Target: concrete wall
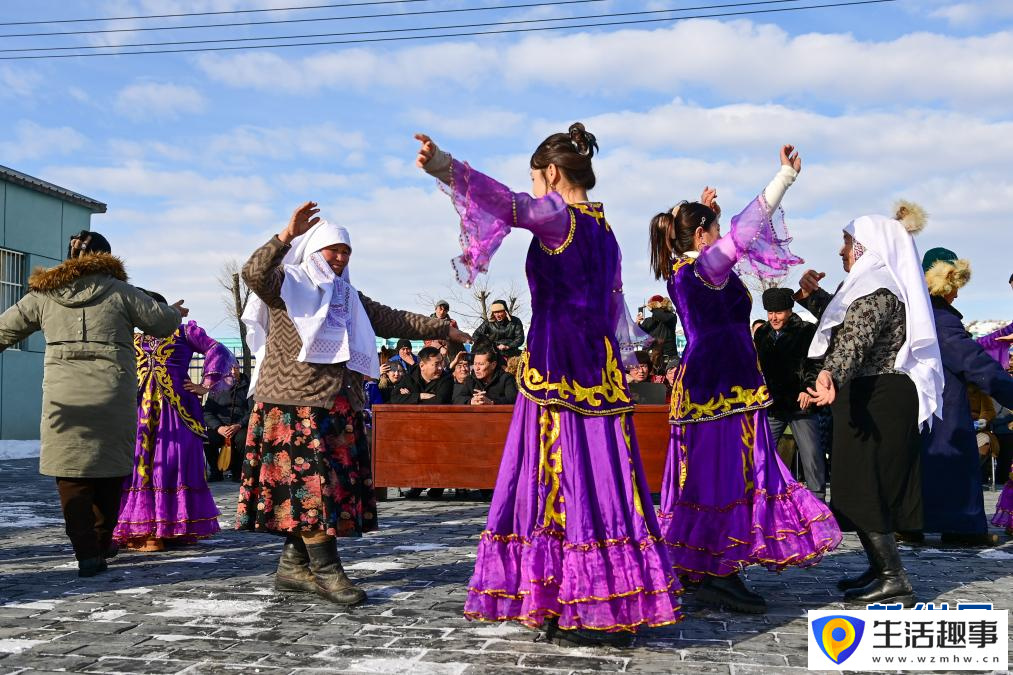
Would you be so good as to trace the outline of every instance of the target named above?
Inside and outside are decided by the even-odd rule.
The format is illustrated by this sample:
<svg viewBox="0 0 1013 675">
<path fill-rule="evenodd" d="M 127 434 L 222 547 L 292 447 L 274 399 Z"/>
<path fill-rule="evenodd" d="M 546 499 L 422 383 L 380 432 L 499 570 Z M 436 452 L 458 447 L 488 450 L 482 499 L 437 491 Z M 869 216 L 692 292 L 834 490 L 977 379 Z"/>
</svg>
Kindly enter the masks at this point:
<svg viewBox="0 0 1013 675">
<path fill-rule="evenodd" d="M 0 180 L 0 247 L 26 254 L 23 282 L 27 282 L 27 275 L 36 267 L 53 267 L 63 260 L 66 250 L 66 243 L 72 233 L 89 228 L 91 212 L 87 209 L 29 189 Z M 30 336 L 23 351 L 10 350 L 0 353 L 0 439 L 9 440 L 39 439 L 43 365 L 45 339 L 41 332 Z"/>
</svg>

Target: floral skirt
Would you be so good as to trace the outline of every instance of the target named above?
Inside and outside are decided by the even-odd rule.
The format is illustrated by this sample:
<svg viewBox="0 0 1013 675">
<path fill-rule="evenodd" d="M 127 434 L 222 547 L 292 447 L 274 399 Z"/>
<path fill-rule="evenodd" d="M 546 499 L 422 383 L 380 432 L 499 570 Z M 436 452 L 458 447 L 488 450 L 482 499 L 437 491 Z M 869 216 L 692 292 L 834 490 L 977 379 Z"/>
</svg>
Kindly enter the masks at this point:
<svg viewBox="0 0 1013 675">
<path fill-rule="evenodd" d="M 236 529 L 286 534 L 297 532 L 321 532 L 338 537 L 354 537 L 377 528 L 376 501 L 372 478 L 369 448 L 362 412 L 353 412 L 345 396 L 338 396 L 330 410 L 324 408 L 257 402 L 251 414 L 245 450 L 237 514 Z"/>
<path fill-rule="evenodd" d="M 672 426 L 659 513 L 661 528 L 677 573 L 697 581 L 706 576 L 728 576 L 753 563 L 778 571 L 788 566 L 806 566 L 814 564 L 841 542 L 841 532 L 829 508 L 792 477 L 776 452 L 764 409 L 704 422 Z"/>
<path fill-rule="evenodd" d="M 660 540 L 659 528 L 629 415 L 587 416 L 553 406 L 542 407 L 523 397 L 517 398 L 485 530 L 480 537 L 474 574 L 470 582 L 465 617 L 489 621 L 514 620 L 531 627 L 539 627 L 546 618 L 558 617 L 560 629 L 582 628 L 606 631 L 635 631 L 638 627 L 668 625 L 681 619 L 678 596 L 682 592 Z"/>
</svg>

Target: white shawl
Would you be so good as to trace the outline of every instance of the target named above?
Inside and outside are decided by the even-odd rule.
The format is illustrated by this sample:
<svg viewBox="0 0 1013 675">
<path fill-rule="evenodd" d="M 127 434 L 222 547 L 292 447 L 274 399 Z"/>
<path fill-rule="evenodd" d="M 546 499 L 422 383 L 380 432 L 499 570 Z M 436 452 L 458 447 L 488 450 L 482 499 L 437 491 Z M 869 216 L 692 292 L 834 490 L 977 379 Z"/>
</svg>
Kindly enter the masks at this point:
<svg viewBox="0 0 1013 675">
<path fill-rule="evenodd" d="M 348 368 L 374 378 L 380 377 L 375 333 L 357 292 L 351 282 L 347 265 L 339 278 L 320 254 L 321 249 L 337 244 L 351 245 L 349 232 L 344 227 L 321 221 L 304 234 L 293 239 L 291 248 L 282 261 L 284 276 L 281 289 L 281 297 L 302 341 L 302 347 L 297 359 L 302 362 L 325 364 L 346 363 Z M 252 376 L 249 391 L 253 395 L 266 350 L 269 321 L 268 307 L 256 295 L 252 294 L 241 319 L 247 327 L 247 341 L 256 358 L 256 367 Z"/>
<path fill-rule="evenodd" d="M 865 252 L 855 262 L 847 277 L 823 313 L 809 352 L 809 358 L 822 358 L 828 350 L 832 330 L 843 322 L 847 311 L 853 301 L 884 288 L 896 295 L 906 307 L 906 339 L 898 353 L 894 367 L 911 378 L 916 388 L 919 401 L 919 425 L 931 423 L 933 414 L 941 413 L 944 378 L 933 313 L 917 248 L 913 238 L 899 221 L 880 215 L 861 216 L 843 229 L 865 248 Z"/>
</svg>

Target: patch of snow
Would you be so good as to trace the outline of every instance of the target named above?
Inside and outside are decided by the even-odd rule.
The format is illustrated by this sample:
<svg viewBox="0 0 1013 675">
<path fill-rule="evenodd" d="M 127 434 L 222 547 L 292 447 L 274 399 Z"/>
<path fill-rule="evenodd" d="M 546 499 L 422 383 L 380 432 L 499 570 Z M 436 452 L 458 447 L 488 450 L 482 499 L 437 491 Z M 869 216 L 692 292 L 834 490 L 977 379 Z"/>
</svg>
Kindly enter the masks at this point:
<svg viewBox="0 0 1013 675">
<path fill-rule="evenodd" d="M 492 625 L 481 625 L 464 629 L 470 634 L 483 637 L 495 638 L 505 636 L 516 635 L 522 633 L 531 633 L 531 631 L 509 622 L 504 622 Z"/>
<path fill-rule="evenodd" d="M 160 616 L 178 618 L 193 618 L 195 625 L 244 624 L 252 623 L 259 620 L 260 613 L 269 606 L 266 602 L 246 600 L 198 600 L 190 598 L 179 598 L 155 601 L 160 605 L 170 607 L 165 611 L 152 613 L 153 616 Z"/>
<path fill-rule="evenodd" d="M 995 549 L 988 549 L 978 552 L 977 556 L 982 558 L 996 560 L 1006 560 L 1013 559 L 1013 554 L 1007 551 Z"/>
<path fill-rule="evenodd" d="M 18 603 L 6 605 L 6 607 L 20 609 L 54 610 L 61 600 L 39 600 L 23 603 Z M 76 561 L 73 566 L 76 568 Z"/>
<path fill-rule="evenodd" d="M 61 524 L 65 521 L 60 517 L 38 515 L 40 510 L 49 510 L 53 509 L 53 504 L 46 502 L 3 502 L 0 511 L 0 527 L 15 528 L 23 529 Z"/>
<path fill-rule="evenodd" d="M 20 639 L 0 639 L 0 653 L 9 654 L 17 654 L 30 649 L 46 642 L 42 640 Z"/>
<path fill-rule="evenodd" d="M 425 663 L 414 660 L 377 658 L 375 659 L 365 659 L 353 660 L 348 669 L 356 672 L 379 673 L 411 673 L 415 675 L 461 675 L 469 664 L 459 663 Z"/>
<path fill-rule="evenodd" d="M 343 566 L 345 570 L 354 570 L 387 571 L 401 569 L 405 568 L 405 564 L 394 562 L 370 561 L 365 561 Z"/>
<path fill-rule="evenodd" d="M 40 440 L 0 440 L 0 460 L 7 460 L 37 458 L 40 456 Z"/>
<path fill-rule="evenodd" d="M 129 613 L 127 610 L 106 610 L 104 611 L 100 611 L 94 612 L 89 615 L 89 620 L 106 621 L 113 621 Z"/>
<path fill-rule="evenodd" d="M 189 635 L 163 634 L 165 635 L 151 635 L 152 639 L 167 642 L 187 641 L 195 639 L 193 635 Z M 200 638 L 203 639 L 210 639 L 208 638 Z"/>
<path fill-rule="evenodd" d="M 117 594 L 132 595 L 141 595 L 151 593 L 152 589 L 145 587 L 138 587 L 136 588 L 120 589 L 113 592 Z"/>
<path fill-rule="evenodd" d="M 191 562 L 201 564 L 216 564 L 221 560 L 222 556 L 214 555 L 208 556 L 200 556 L 176 558 L 171 558 L 169 561 L 173 563 L 184 562 Z"/>
<path fill-rule="evenodd" d="M 430 543 L 420 543 L 422 544 L 411 545 L 395 546 L 393 550 L 400 551 L 419 552 L 439 550 L 447 548 L 446 545 Z"/>
</svg>

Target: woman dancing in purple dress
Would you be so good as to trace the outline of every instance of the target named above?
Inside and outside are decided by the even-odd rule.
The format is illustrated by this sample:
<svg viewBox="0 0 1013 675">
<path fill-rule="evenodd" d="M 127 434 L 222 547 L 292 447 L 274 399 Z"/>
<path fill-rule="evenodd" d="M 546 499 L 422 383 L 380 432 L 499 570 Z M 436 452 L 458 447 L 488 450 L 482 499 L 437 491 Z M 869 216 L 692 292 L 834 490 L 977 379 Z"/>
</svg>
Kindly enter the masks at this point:
<svg viewBox="0 0 1013 675">
<path fill-rule="evenodd" d="M 779 203 L 801 168 L 801 161 L 791 146 L 783 146 L 780 172 L 763 192 L 732 220 L 729 234 L 721 236 L 715 190 L 706 189 L 700 203 L 684 202 L 654 217 L 649 228 L 654 276 L 666 282 L 688 340 L 673 388 L 670 417 L 672 424 L 659 513 L 662 531 L 677 573 L 692 582 L 702 582 L 695 597 L 704 603 L 755 614 L 766 611 L 765 599 L 747 588 L 738 573 L 747 565 L 761 564 L 773 570 L 813 564 L 841 541 L 841 533 L 828 508 L 793 478 L 778 457 L 765 413 L 772 401 L 761 373 L 748 325 L 752 301 L 747 289 L 732 268 L 739 262 L 748 262 L 756 275 L 766 279 L 783 276 L 789 266 L 803 262 L 788 251 Z"/>
<path fill-rule="evenodd" d="M 486 526 L 481 538 L 465 611 L 467 618 L 492 621 L 513 620 L 535 628 L 544 625 L 551 640 L 580 644 L 624 642 L 638 627 L 671 624 L 680 619 L 677 595 L 681 590 L 659 538 L 659 531 L 630 416 L 633 407 L 621 364 L 619 332 L 630 322 L 623 298 L 619 246 L 601 204 L 588 201 L 586 192 L 596 185 L 591 159 L 598 145 L 580 123 L 541 142 L 530 160 L 534 197 L 511 190 L 441 151 L 423 134 L 417 164 L 445 183 L 461 218 L 463 254 L 453 261 L 460 280 L 467 284 L 486 269 L 492 256 L 512 227 L 528 230 L 534 235 L 527 258 L 532 314 L 527 346 L 522 354 L 517 375 L 519 391 Z"/>
<path fill-rule="evenodd" d="M 173 539 L 185 543 L 219 532 L 218 511 L 205 477 L 203 413 L 199 396 L 215 386 L 228 386 L 226 379 L 236 361 L 229 349 L 213 340 L 195 322 L 189 321 L 164 340 L 137 333 L 134 340 L 139 383 L 137 440 L 133 476 L 125 487 L 114 537 L 117 542 L 142 551 L 164 550 L 164 541 Z M 188 371 L 193 353 L 205 354 L 202 386 L 189 382 Z M 165 302 L 158 294 L 148 293 L 158 301 Z"/>
</svg>

